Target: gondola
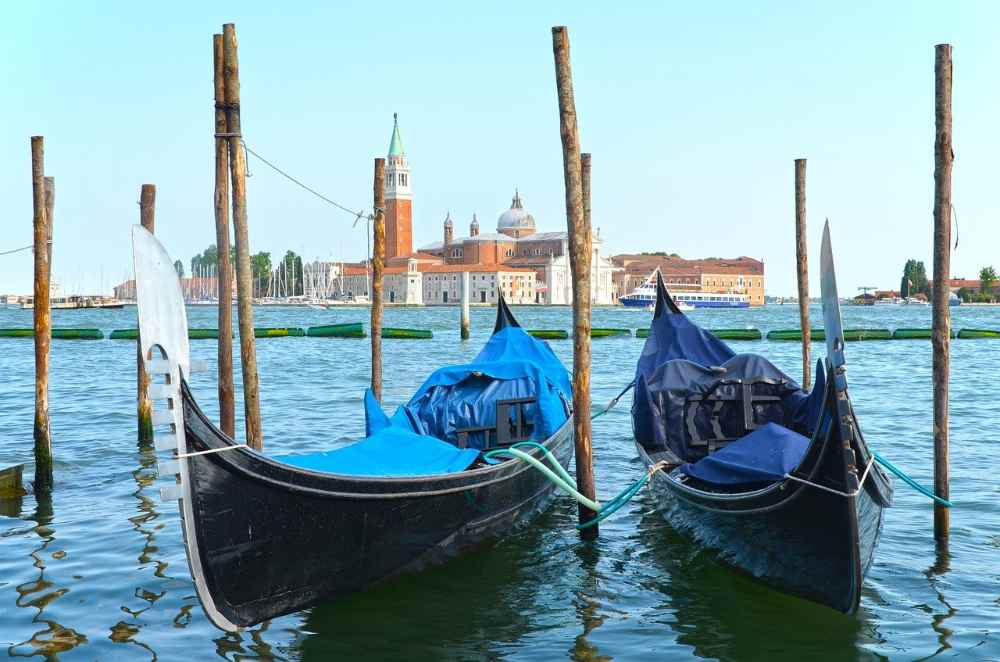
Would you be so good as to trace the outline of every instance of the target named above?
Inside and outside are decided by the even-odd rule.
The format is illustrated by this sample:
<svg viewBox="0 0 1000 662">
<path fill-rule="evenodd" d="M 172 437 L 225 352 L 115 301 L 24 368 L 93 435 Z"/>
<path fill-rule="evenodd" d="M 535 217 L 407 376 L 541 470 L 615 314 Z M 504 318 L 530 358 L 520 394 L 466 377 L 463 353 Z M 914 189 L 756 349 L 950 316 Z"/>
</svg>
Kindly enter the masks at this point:
<svg viewBox="0 0 1000 662">
<path fill-rule="evenodd" d="M 883 509 L 891 505 L 892 485 L 866 445 L 847 390 L 843 334 L 828 224 L 824 230 L 821 258 L 823 315 L 826 331 L 827 358 L 817 363 L 815 387 L 807 393 L 760 354 L 738 354 L 716 337 L 700 328 L 676 308 L 662 281 L 658 278 L 656 307 L 650 333 L 637 364 L 632 416 L 635 444 L 640 458 L 654 472 L 650 486 L 665 519 L 697 544 L 715 552 L 720 560 L 783 592 L 822 604 L 848 614 L 858 608 L 863 579 L 873 560 L 883 521 Z"/>
<path fill-rule="evenodd" d="M 521 449 L 541 459 L 546 448 L 565 468 L 573 452 L 572 396 L 569 375 L 548 345 L 525 334 L 500 296 L 494 333 L 472 363 L 437 369 L 408 402 L 389 418 L 369 391 L 365 396 L 366 437 L 352 445 L 321 453 L 270 457 L 239 444 L 215 427 L 196 402 L 186 380 L 192 368 L 187 338 L 187 323 L 181 290 L 169 256 L 152 235 L 137 225 L 132 232 L 142 353 L 155 384 L 149 391 L 154 400 L 155 447 L 170 456 L 158 463 L 160 475 L 170 479 L 162 498 L 178 500 L 190 572 L 206 615 L 221 629 L 232 631 L 295 612 L 405 572 L 419 570 L 505 536 L 545 508 L 553 496 L 553 485 L 527 464 L 514 460 L 493 464 L 484 461 L 484 451 L 533 440 Z"/>
</svg>

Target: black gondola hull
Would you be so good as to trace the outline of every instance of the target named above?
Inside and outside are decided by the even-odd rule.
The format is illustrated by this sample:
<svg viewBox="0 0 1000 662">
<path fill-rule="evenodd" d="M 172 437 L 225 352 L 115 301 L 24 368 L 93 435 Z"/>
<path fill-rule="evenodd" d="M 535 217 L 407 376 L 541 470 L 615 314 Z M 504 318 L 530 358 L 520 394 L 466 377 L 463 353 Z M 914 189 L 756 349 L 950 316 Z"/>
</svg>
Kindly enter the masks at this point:
<svg viewBox="0 0 1000 662">
<path fill-rule="evenodd" d="M 675 529 L 716 554 L 721 561 L 783 592 L 816 602 L 845 613 L 853 613 L 859 605 L 862 581 L 872 562 L 883 521 L 884 478 L 875 468 L 867 479 L 881 486 L 861 490 L 853 497 L 828 492 L 812 486 L 788 480 L 754 495 L 722 495 L 693 489 L 679 482 L 676 475 L 659 472 L 652 477 L 651 488 L 664 517 Z M 843 476 L 843 469 L 835 466 L 836 453 L 826 453 L 812 480 L 820 484 L 837 483 L 835 471 Z M 649 464 L 653 463 L 640 445 L 639 454 Z"/>
<path fill-rule="evenodd" d="M 529 466 L 515 461 L 459 473 L 421 478 L 387 479 L 357 478 L 300 470 L 242 449 L 187 458 L 191 505 L 185 532 L 193 530 L 195 541 L 188 540 L 188 554 L 197 554 L 193 568 L 200 568 L 199 595 L 232 624 L 243 627 L 312 606 L 317 602 L 362 589 L 388 577 L 438 563 L 493 540 L 524 523 L 546 507 L 554 494 L 552 484 Z M 205 417 L 184 387 L 186 439 L 191 452 L 233 445 Z M 573 452 L 572 417 L 544 444 L 565 467 Z"/>
</svg>

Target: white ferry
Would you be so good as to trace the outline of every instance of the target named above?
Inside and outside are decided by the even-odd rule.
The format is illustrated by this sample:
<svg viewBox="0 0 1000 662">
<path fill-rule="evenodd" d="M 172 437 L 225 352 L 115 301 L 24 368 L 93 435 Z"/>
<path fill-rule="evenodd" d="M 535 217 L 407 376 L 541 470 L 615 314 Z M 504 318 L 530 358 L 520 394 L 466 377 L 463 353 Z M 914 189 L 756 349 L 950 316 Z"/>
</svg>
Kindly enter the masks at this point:
<svg viewBox="0 0 1000 662">
<path fill-rule="evenodd" d="M 670 294 L 679 305 L 686 304 L 694 308 L 749 308 L 749 300 L 745 294 L 700 292 L 682 292 Z M 643 284 L 619 299 L 620 303 L 627 307 L 647 307 L 656 303 L 656 270 Z"/>
</svg>

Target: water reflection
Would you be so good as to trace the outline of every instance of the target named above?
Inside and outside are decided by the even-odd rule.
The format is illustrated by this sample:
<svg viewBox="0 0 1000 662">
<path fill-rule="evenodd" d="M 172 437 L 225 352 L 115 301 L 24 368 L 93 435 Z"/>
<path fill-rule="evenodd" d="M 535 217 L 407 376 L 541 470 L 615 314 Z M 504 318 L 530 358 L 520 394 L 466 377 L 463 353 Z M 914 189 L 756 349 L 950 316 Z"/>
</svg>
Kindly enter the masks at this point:
<svg viewBox="0 0 1000 662">
<path fill-rule="evenodd" d="M 50 619 L 45 619 L 45 608 L 68 592 L 67 588 L 57 586 L 46 577 L 45 557 L 51 544 L 55 541 L 55 530 L 52 526 L 54 515 L 51 492 L 35 494 L 36 506 L 34 513 L 25 519 L 36 523 L 31 531 L 39 537 L 39 544 L 30 554 L 32 564 L 38 571 L 38 578 L 14 587 L 18 594 L 16 605 L 21 608 L 37 610 L 31 622 L 43 625 L 44 629 L 34 632 L 28 640 L 8 647 L 8 654 L 12 657 L 27 657 L 40 656 L 48 658 L 70 650 L 88 641 L 85 636 Z M 60 552 L 56 551 L 52 554 L 57 558 Z"/>
<path fill-rule="evenodd" d="M 294 645 L 303 660 L 351 659 L 360 651 L 365 651 L 366 658 L 392 660 L 495 659 L 520 642 L 532 629 L 532 613 L 564 609 L 563 605 L 538 605 L 539 600 L 553 599 L 551 593 L 564 582 L 567 569 L 553 548 L 561 539 L 552 532 L 551 513 L 545 513 L 532 525 L 500 544 L 494 545 L 418 574 L 398 577 L 361 593 L 350 595 L 306 611 L 304 623 L 299 628 L 305 635 Z"/>
<path fill-rule="evenodd" d="M 580 579 L 580 586 L 575 590 L 574 607 L 582 626 L 582 633 L 575 638 L 573 647 L 569 651 L 570 658 L 576 662 L 605 662 L 613 658 L 600 654 L 599 649 L 588 639 L 592 632 L 604 624 L 606 617 L 599 613 L 600 603 L 594 598 L 600 590 L 597 566 L 600 555 L 598 545 L 594 543 L 582 543 L 575 550 L 584 574 Z"/>
<path fill-rule="evenodd" d="M 930 659 L 952 648 L 949 640 L 954 634 L 952 630 L 945 626 L 945 622 L 959 612 L 946 599 L 943 588 L 944 583 L 943 578 L 951 569 L 951 557 L 948 539 L 938 539 L 935 545 L 935 562 L 923 573 L 943 609 L 932 613 L 931 620 L 931 626 L 937 635 L 938 647 L 936 651 L 923 659 Z"/>
<path fill-rule="evenodd" d="M 783 658 L 792 649 L 800 656 L 812 659 L 847 660 L 860 658 L 871 659 L 872 654 L 860 646 L 876 642 L 870 615 L 863 608 L 852 618 L 813 603 L 780 593 L 718 562 L 712 554 L 701 550 L 666 524 L 660 513 L 651 507 L 641 516 L 639 538 L 643 544 L 642 561 L 656 567 L 659 571 L 647 578 L 647 588 L 661 592 L 664 599 L 659 609 L 673 618 L 663 618 L 677 634 L 677 642 L 692 647 L 695 656 L 729 660 Z"/>
</svg>

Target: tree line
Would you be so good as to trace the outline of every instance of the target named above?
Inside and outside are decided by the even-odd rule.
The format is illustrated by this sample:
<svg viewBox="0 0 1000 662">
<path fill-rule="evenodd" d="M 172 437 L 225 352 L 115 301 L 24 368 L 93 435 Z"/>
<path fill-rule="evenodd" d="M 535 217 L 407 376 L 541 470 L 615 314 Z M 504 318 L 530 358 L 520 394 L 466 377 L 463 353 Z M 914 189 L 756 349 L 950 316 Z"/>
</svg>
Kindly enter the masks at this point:
<svg viewBox="0 0 1000 662">
<path fill-rule="evenodd" d="M 278 284 L 275 289 L 290 296 L 300 295 L 304 293 L 303 278 L 303 260 L 294 251 L 288 250 L 275 269 L 272 263 L 271 253 L 264 251 L 251 255 L 251 277 L 258 294 L 267 292 L 273 274 L 273 283 Z M 202 252 L 192 257 L 190 261 L 191 274 L 206 274 L 213 268 L 218 269 L 219 256 L 218 247 L 212 243 Z M 179 277 L 185 277 L 185 264 L 180 260 L 176 260 L 174 266 Z M 230 263 L 234 269 L 236 262 L 235 248 L 230 247 Z"/>
<path fill-rule="evenodd" d="M 926 273 L 925 265 L 922 261 L 910 259 L 905 263 L 900 286 L 900 296 L 905 298 L 920 293 L 930 298 L 931 294 L 931 288 Z M 962 287 L 955 293 L 964 302 L 972 302 L 983 303 L 994 302 L 998 299 L 994 289 L 998 282 L 998 275 L 993 266 L 985 266 L 979 270 L 979 288 Z"/>
</svg>

